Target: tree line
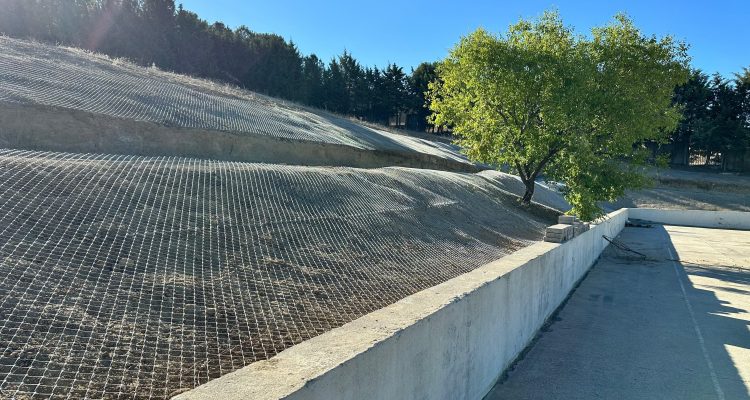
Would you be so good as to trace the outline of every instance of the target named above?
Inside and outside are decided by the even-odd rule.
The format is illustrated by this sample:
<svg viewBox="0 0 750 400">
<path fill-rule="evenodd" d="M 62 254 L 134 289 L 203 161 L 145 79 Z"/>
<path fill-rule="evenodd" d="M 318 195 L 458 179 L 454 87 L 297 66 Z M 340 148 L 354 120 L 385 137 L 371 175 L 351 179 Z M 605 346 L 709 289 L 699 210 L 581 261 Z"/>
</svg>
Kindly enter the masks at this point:
<svg viewBox="0 0 750 400">
<path fill-rule="evenodd" d="M 750 69 L 744 68 L 742 72 L 734 74 L 734 79 L 725 79 L 717 73 L 710 77 L 700 70 L 692 71 L 689 80 L 675 90 L 674 101 L 682 107 L 683 118 L 672 136 L 672 163 L 690 164 L 690 157 L 700 156 L 705 164 L 713 163 L 721 166 L 723 170 L 732 169 L 743 169 L 741 162 L 750 148 Z"/>
<path fill-rule="evenodd" d="M 425 108 L 425 93 L 429 82 L 435 78 L 435 63 L 423 63 L 408 74 L 398 65 L 390 64 L 383 68 L 362 66 L 348 51 L 326 62 L 313 54 L 302 56 L 294 43 L 275 34 L 257 33 L 244 26 L 232 29 L 219 21 L 211 24 L 172 0 L 0 0 L 0 33 L 13 37 L 25 38 L 77 47 L 106 54 L 113 57 L 123 57 L 142 65 L 152 65 L 179 73 L 226 82 L 254 91 L 374 122 L 387 124 L 390 120 L 417 130 L 426 130 L 429 111 Z M 408 113 L 413 117 L 405 121 L 400 117 Z"/>
<path fill-rule="evenodd" d="M 302 55 L 294 43 L 275 34 L 257 33 L 244 26 L 232 30 L 220 21 L 211 24 L 171 0 L 0 0 L 0 33 L 11 36 L 67 45 L 99 52 L 115 57 L 123 57 L 142 65 L 156 65 L 163 69 L 229 83 L 254 91 L 374 122 L 388 124 L 389 120 L 416 130 L 435 129 L 427 121 L 432 112 L 426 107 L 428 84 L 438 78 L 437 63 L 423 63 L 409 73 L 394 63 L 382 68 L 363 66 L 348 51 L 326 62 L 314 54 Z M 674 89 L 673 101 L 682 108 L 682 118 L 671 138 L 673 163 L 686 164 L 697 155 L 731 169 L 730 161 L 743 155 L 750 146 L 750 70 L 746 69 L 729 81 L 716 74 L 710 77 L 701 71 L 693 71 L 688 82 Z M 406 121 L 399 119 L 404 115 L 409 116 Z"/>
</svg>

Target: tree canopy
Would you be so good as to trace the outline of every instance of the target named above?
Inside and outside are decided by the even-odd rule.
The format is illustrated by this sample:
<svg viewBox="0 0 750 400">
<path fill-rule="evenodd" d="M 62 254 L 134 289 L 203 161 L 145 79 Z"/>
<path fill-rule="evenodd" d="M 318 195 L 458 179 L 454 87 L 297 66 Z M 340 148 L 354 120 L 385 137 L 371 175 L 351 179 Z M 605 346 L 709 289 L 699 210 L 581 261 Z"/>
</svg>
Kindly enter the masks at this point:
<svg viewBox="0 0 750 400">
<path fill-rule="evenodd" d="M 625 15 L 617 15 L 612 23 L 592 30 L 590 36 L 576 35 L 570 27 L 565 26 L 556 12 L 547 12 L 536 20 L 520 20 L 503 35 L 495 35 L 481 29 L 461 39 L 436 69 L 440 79 L 429 85 L 434 124 L 451 126 L 460 144 L 471 159 L 499 167 L 506 166 L 517 172 L 527 189 L 522 201 L 529 204 L 534 192 L 534 182 L 541 174 L 566 184 L 565 196 L 573 207 L 572 212 L 584 218 L 591 218 L 601 214 L 597 202 L 615 200 L 628 188 L 642 186 L 645 180 L 636 167 L 645 158 L 637 145 L 647 140 L 665 141 L 681 119 L 680 107 L 672 103 L 674 88 L 688 80 L 688 59 L 686 46 L 670 37 L 657 38 L 644 36 Z"/>
<path fill-rule="evenodd" d="M 678 128 L 672 136 L 672 142 L 689 146 L 689 151 L 694 155 L 703 156 L 706 163 L 718 160 L 723 170 L 728 169 L 728 160 L 733 156 L 742 158 L 750 147 L 750 71 L 746 67 L 742 74 L 735 74 L 735 79 L 729 80 L 717 74 L 711 77 L 698 70 L 693 71 L 690 80 L 675 91 L 674 101 L 683 108 L 683 117 Z"/>
</svg>

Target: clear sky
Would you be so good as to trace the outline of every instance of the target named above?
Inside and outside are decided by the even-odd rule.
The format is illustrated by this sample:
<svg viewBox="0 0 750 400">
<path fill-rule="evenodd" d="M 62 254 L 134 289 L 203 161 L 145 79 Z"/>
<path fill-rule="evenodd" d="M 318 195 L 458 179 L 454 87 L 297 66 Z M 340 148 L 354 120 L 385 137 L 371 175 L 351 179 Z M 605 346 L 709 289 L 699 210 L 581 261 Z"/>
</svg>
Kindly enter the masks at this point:
<svg viewBox="0 0 750 400">
<path fill-rule="evenodd" d="M 587 33 L 591 27 L 605 24 L 619 11 L 625 11 L 645 33 L 660 35 L 670 34 L 690 44 L 693 65 L 709 73 L 718 72 L 727 77 L 750 65 L 750 0 L 630 0 L 565 0 L 549 1 L 527 0 L 467 0 L 463 1 L 427 0 L 332 1 L 252 0 L 175 0 L 210 22 L 222 21 L 232 28 L 245 24 L 255 32 L 275 33 L 294 41 L 303 54 L 315 53 L 325 61 L 347 49 L 364 65 L 381 66 L 393 61 L 408 70 L 423 61 L 435 61 L 443 58 L 460 37 L 481 26 L 493 32 L 501 32 L 521 17 L 532 18 L 540 15 L 545 9 L 556 6 L 566 23 L 573 26 L 580 33 Z"/>
</svg>

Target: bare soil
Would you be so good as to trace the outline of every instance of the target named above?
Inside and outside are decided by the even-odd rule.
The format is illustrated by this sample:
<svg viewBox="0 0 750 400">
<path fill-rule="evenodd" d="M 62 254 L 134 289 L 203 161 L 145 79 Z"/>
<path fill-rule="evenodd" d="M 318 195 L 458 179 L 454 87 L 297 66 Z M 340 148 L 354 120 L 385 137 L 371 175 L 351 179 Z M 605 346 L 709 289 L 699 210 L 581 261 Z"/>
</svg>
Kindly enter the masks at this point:
<svg viewBox="0 0 750 400">
<path fill-rule="evenodd" d="M 0 150 L 0 398 L 164 398 L 280 352 L 286 348 L 540 240 L 555 212 L 520 207 L 502 179 L 476 175 L 398 168 L 373 169 L 291 167 L 164 157 L 102 156 Z"/>
<path fill-rule="evenodd" d="M 655 179 L 655 186 L 644 190 L 630 192 L 622 199 L 609 206 L 614 209 L 622 207 L 641 207 L 675 209 L 730 210 L 743 211 L 750 211 L 750 177 L 737 174 L 723 174 L 674 169 L 653 171 Z"/>
</svg>

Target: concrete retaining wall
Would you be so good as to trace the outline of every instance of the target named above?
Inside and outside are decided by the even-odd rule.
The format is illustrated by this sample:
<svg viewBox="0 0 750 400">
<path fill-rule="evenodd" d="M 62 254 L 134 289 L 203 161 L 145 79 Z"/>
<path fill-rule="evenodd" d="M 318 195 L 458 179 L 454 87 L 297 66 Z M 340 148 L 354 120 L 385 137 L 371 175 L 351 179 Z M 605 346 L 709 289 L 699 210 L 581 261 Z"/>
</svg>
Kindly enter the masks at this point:
<svg viewBox="0 0 750 400">
<path fill-rule="evenodd" d="M 362 317 L 350 323 L 288 349 L 268 360 L 255 363 L 178 396 L 183 399 L 479 399 L 487 393 L 502 373 L 528 344 L 538 330 L 595 261 L 607 244 L 602 235 L 617 237 L 627 220 L 628 210 L 622 209 L 611 214 L 589 231 L 564 244 L 538 243 L 456 278 L 408 297 L 392 305 Z"/>
<path fill-rule="evenodd" d="M 276 163 L 317 166 L 344 166 L 366 168 L 397 166 L 463 172 L 477 172 L 481 168 L 470 163 L 406 149 L 402 150 L 371 150 L 338 144 L 280 138 L 266 135 L 174 127 L 143 121 L 138 121 L 71 109 L 36 105 L 1 103 L 0 108 L 0 147 L 30 150 L 137 155 L 144 156 L 178 156 L 230 161 Z"/>
<path fill-rule="evenodd" d="M 750 213 L 737 211 L 716 211 L 694 210 L 671 210 L 640 208 L 633 208 L 628 210 L 630 219 L 640 219 L 670 225 L 691 226 L 709 228 L 734 229 L 750 230 Z"/>
</svg>

